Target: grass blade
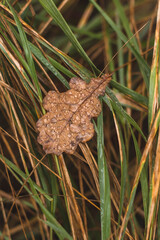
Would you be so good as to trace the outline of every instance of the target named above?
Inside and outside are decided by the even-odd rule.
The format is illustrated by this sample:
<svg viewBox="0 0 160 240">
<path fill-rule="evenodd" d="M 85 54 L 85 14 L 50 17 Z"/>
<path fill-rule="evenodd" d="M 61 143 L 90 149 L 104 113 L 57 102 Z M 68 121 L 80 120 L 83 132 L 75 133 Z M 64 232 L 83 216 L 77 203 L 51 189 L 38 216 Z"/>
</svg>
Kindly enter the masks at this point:
<svg viewBox="0 0 160 240">
<path fill-rule="evenodd" d="M 69 85 L 67 81 L 59 72 L 49 61 L 45 58 L 40 50 L 32 44 L 30 42 L 29 46 L 30 44 L 30 48 L 33 53 L 47 68 L 62 82 L 66 88 L 69 88 Z"/>
<path fill-rule="evenodd" d="M 139 64 L 139 68 L 140 68 L 144 78 L 146 85 L 146 86 L 148 90 L 149 84 L 149 82 L 150 70 L 146 62 L 143 58 L 131 44 L 128 40 L 127 38 L 118 27 L 106 13 L 94 0 L 90 0 L 91 2 L 104 18 L 112 28 L 117 34 L 120 39 L 125 43 L 134 55 L 136 58 Z"/>
<path fill-rule="evenodd" d="M 111 104 L 113 109 L 116 110 L 117 113 L 123 116 L 129 125 L 132 124 L 130 125 L 134 126 L 135 130 L 136 128 L 137 130 L 143 137 L 146 142 L 146 138 L 143 133 L 141 129 L 132 117 L 127 114 L 125 110 L 124 110 L 116 97 L 113 93 L 109 88 L 106 88 L 106 92 L 112 100 L 113 101 L 110 101 Z M 103 97 L 104 102 L 108 105 L 108 100 L 106 96 Z"/>
<path fill-rule="evenodd" d="M 155 113 L 158 103 L 158 90 L 159 72 L 159 66 L 160 48 L 160 40 L 159 36 L 160 32 L 160 24 L 159 20 L 160 14 L 160 5 L 159 3 L 157 19 L 157 23 L 155 35 L 154 49 L 153 54 L 153 58 L 152 62 L 150 78 L 149 91 L 149 96 L 148 113 L 148 119 L 149 127 L 151 126 L 154 118 Z"/>
<path fill-rule="evenodd" d="M 118 240 L 122 240 L 124 237 L 124 232 L 125 232 L 129 217 L 131 213 L 134 200 L 137 188 L 139 181 L 139 179 L 141 175 L 144 165 L 147 159 L 147 156 L 151 147 L 152 143 L 157 132 L 158 126 L 159 128 L 160 118 L 160 109 L 158 112 L 152 128 L 147 142 L 141 158 L 140 164 L 135 177 L 129 201 L 126 211 L 121 227 L 120 232 L 118 238 Z"/>
<path fill-rule="evenodd" d="M 67 55 L 63 52 L 58 49 L 54 48 L 53 48 L 41 40 L 37 40 L 48 49 L 54 53 L 59 57 L 75 72 L 84 80 L 88 82 L 92 75 L 92 73 L 87 69 L 73 59 Z"/>
<path fill-rule="evenodd" d="M 100 193 L 100 198 L 101 218 L 101 239 L 104 240 L 108 239 L 109 238 L 111 229 L 110 230 L 111 218 L 111 212 L 110 193 L 110 188 L 109 177 L 106 160 L 104 152 L 104 144 L 103 125 L 103 113 L 102 111 L 97 120 L 97 141 L 98 161 L 99 173 Z"/>
<path fill-rule="evenodd" d="M 133 90 L 126 87 L 113 80 L 110 83 L 112 87 L 116 88 L 118 90 L 126 95 L 127 95 L 133 99 L 133 100 L 146 106 L 148 106 L 148 99 L 144 96 L 143 96 L 140 94 L 134 91 Z"/>
<path fill-rule="evenodd" d="M 130 28 L 130 24 L 127 17 L 126 17 L 125 13 L 124 8 L 120 2 L 119 0 L 113 0 L 117 10 L 119 18 L 120 18 L 122 23 L 123 23 L 123 26 L 126 32 L 129 39 L 130 39 L 130 43 L 133 44 L 134 48 L 139 52 L 139 48 L 137 42 L 135 38 L 132 38 L 133 34 Z"/>
<path fill-rule="evenodd" d="M 73 45 L 81 55 L 87 62 L 91 67 L 92 68 L 98 73 L 99 72 L 95 65 L 92 62 L 80 44 L 68 25 L 58 9 L 57 8 L 55 4 L 52 0 L 39 0 L 39 1 L 46 11 L 52 16 L 54 20 L 63 31 L 66 35 Z"/>
<path fill-rule="evenodd" d="M 42 95 L 37 76 L 34 63 L 31 52 L 29 46 L 27 38 L 21 23 L 17 15 L 12 7 L 8 2 L 7 0 L 7 2 L 16 22 L 19 33 L 20 39 L 21 39 L 21 43 L 23 47 L 23 51 L 24 50 L 27 61 L 30 68 L 30 75 L 34 83 L 37 90 L 37 93 L 39 97 L 40 101 L 42 101 Z"/>
<path fill-rule="evenodd" d="M 140 178 L 141 186 L 142 190 L 143 204 L 144 212 L 145 222 L 145 226 L 147 225 L 148 209 L 148 181 L 147 164 L 148 163 L 146 163 L 143 168 L 142 171 Z M 139 164 L 142 156 L 141 155 L 141 154 L 138 143 L 136 139 L 135 135 L 132 129 L 133 128 L 130 128 L 132 136 L 134 143 L 136 154 L 136 156 L 137 158 Z"/>
<path fill-rule="evenodd" d="M 24 187 L 27 191 L 29 194 L 34 195 L 31 197 L 33 197 L 40 207 L 42 211 L 45 215 L 46 216 L 48 221 L 47 223 L 55 232 L 60 238 L 61 239 L 68 239 L 72 240 L 72 238 L 67 232 L 58 222 L 53 216 L 46 208 L 42 202 L 40 200 L 39 195 L 34 193 L 34 194 L 32 193 L 26 185 L 24 185 Z M 16 174 L 16 173 L 22 177 L 22 178 L 26 180 L 29 177 L 19 169 L 11 162 L 6 158 L 0 154 L 0 157 L 3 162 L 4 160 L 8 168 L 15 177 L 19 182 L 22 186 L 23 185 L 23 181 L 21 181 L 19 177 Z M 35 190 L 36 188 L 46 197 L 47 197 L 51 202 L 52 198 L 48 196 L 46 196 L 46 192 L 45 192 L 30 179 L 28 179 L 28 182 L 32 183 L 32 184 L 34 187 Z"/>
</svg>

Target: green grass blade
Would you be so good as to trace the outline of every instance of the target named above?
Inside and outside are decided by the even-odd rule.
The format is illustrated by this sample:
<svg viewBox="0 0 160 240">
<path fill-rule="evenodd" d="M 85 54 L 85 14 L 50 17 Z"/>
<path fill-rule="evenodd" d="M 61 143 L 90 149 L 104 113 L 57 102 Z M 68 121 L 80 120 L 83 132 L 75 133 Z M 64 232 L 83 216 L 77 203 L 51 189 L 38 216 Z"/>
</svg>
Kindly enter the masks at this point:
<svg viewBox="0 0 160 240">
<path fill-rule="evenodd" d="M 51 212 L 54 216 L 55 214 L 55 213 L 58 201 L 58 196 L 60 195 L 59 192 L 57 180 L 56 176 L 52 174 L 52 175 L 49 176 L 50 185 L 51 191 L 53 197 L 53 201 L 51 203 Z M 49 157 L 49 163 L 50 169 L 54 170 L 53 167 L 53 160 L 49 155 L 48 159 Z"/>
<path fill-rule="evenodd" d="M 62 30 L 66 35 L 73 45 L 81 55 L 87 62 L 91 67 L 92 68 L 98 73 L 99 72 L 95 65 L 92 62 L 86 53 L 71 30 L 69 26 L 58 9 L 57 8 L 55 4 L 52 0 L 39 0 L 39 1 L 45 10 L 47 11 L 57 24 Z"/>
<path fill-rule="evenodd" d="M 146 165 L 145 163 L 143 170 L 142 168 L 142 172 L 140 178 L 142 193 L 143 202 L 144 214 L 145 222 L 145 226 L 147 226 L 148 207 L 148 177 Z M 136 158 L 137 156 L 138 163 L 140 163 L 141 156 L 141 152 L 140 151 L 139 146 L 134 133 L 132 129 L 133 128 L 130 128 L 132 136 L 134 143 L 136 154 Z"/>
<path fill-rule="evenodd" d="M 74 31 L 74 32 L 79 34 L 81 36 L 87 36 L 92 39 L 96 39 L 101 40 L 102 36 L 102 34 L 100 31 L 99 33 L 91 32 L 87 30 L 84 28 L 79 28 L 72 26 L 69 27 Z"/>
<path fill-rule="evenodd" d="M 74 239 L 65 231 L 64 230 L 61 226 L 62 225 L 57 224 L 57 222 L 53 223 L 50 221 L 51 222 L 48 221 L 43 222 L 46 224 L 55 231 L 60 240 L 65 240 L 63 239 L 72 240 Z"/>
<path fill-rule="evenodd" d="M 117 125 L 117 130 L 119 137 L 119 148 L 121 148 L 120 154 L 121 170 L 121 183 L 120 200 L 119 208 L 118 221 L 118 225 L 120 224 L 120 220 L 122 213 L 123 206 L 125 193 L 125 188 L 127 176 L 127 164 L 126 151 L 124 142 L 123 137 L 120 126 L 119 125 L 117 120 L 113 109 L 112 106 L 111 100 L 105 96 L 103 99 L 110 109 L 115 117 L 114 116 L 115 122 L 116 127 Z"/>
<path fill-rule="evenodd" d="M 97 141 L 98 161 L 99 173 L 100 193 L 100 198 L 101 218 L 101 239 L 104 240 L 108 239 L 110 235 L 111 228 L 110 223 L 111 225 L 111 212 L 110 193 L 110 189 L 109 174 L 108 172 L 106 160 L 104 152 L 104 146 L 103 119 L 103 113 L 102 111 L 97 120 Z"/>
<path fill-rule="evenodd" d="M 52 65 L 57 69 L 63 73 L 70 78 L 77 76 L 74 74 L 66 68 L 63 66 L 61 65 L 63 64 L 61 64 L 49 56 L 47 54 L 47 57 Z"/>
<path fill-rule="evenodd" d="M 117 111 L 116 112 L 124 117 L 128 124 L 130 124 L 141 134 L 145 141 L 146 141 L 146 138 L 141 129 L 132 117 L 127 114 L 125 110 L 124 110 L 116 97 L 111 90 L 107 87 L 106 90 L 106 92 L 111 99 L 113 101 L 110 101 L 113 109 Z M 106 96 L 104 96 L 103 99 L 106 104 L 108 104 L 108 100 Z"/>
<path fill-rule="evenodd" d="M 122 46 L 123 48 L 122 40 L 119 38 L 117 38 L 117 48 L 119 52 L 118 55 L 118 63 L 119 67 L 123 66 L 124 62 L 124 56 Z M 117 71 L 119 72 L 120 84 L 125 85 L 124 78 L 125 80 L 124 73 L 124 68 L 121 68 Z M 118 14 L 117 15 L 117 24 L 119 29 L 121 29 L 121 25 L 120 20 Z"/>
<path fill-rule="evenodd" d="M 159 66 L 157 66 L 159 59 L 159 42 L 157 42 L 157 45 L 155 51 L 155 56 L 154 61 L 152 65 L 150 78 L 149 91 L 149 95 L 148 112 L 148 121 L 149 127 L 150 127 L 153 121 L 153 115 L 155 108 L 155 103 L 157 96 L 156 98 L 157 92 L 157 86 L 158 82 L 157 75 L 157 67 Z"/>
<path fill-rule="evenodd" d="M 69 88 L 69 85 L 67 81 L 59 72 L 44 56 L 40 50 L 32 44 L 30 42 L 29 46 L 30 44 L 30 48 L 33 53 L 47 68 L 66 86 L 66 88 Z"/>
<path fill-rule="evenodd" d="M 145 164 L 148 153 L 152 144 L 153 139 L 157 132 L 160 122 L 160 109 L 157 114 L 156 118 L 147 142 L 142 156 L 141 159 L 137 173 L 135 177 L 134 184 L 133 182 L 133 187 L 131 192 L 129 202 L 126 211 L 124 219 L 122 223 L 122 226 L 120 232 L 118 240 L 119 239 L 123 239 L 124 237 L 125 232 L 130 215 L 132 211 L 134 199 L 136 194 L 137 188 L 139 181 L 144 165 Z"/>
<path fill-rule="evenodd" d="M 126 188 L 127 172 L 127 166 L 126 151 L 124 142 L 120 126 L 118 124 L 118 128 L 121 145 L 122 152 L 122 156 L 120 156 L 121 164 L 121 183 L 120 200 L 119 211 L 118 220 L 118 224 L 120 224 L 121 217 L 123 208 L 125 192 L 126 191 L 125 186 Z"/>
<path fill-rule="evenodd" d="M 4 236 L 3 237 L 3 239 L 6 240 L 10 240 L 10 238 L 4 235 L 5 234 L 0 231 L 0 237 Z"/>
<path fill-rule="evenodd" d="M 35 85 L 39 99 L 42 101 L 42 95 L 38 80 L 34 63 L 31 52 L 29 46 L 27 38 L 21 23 L 17 15 L 11 5 L 7 2 L 12 13 L 16 23 L 18 29 L 21 42 L 23 49 L 25 53 L 26 58 L 30 69 L 30 75 Z"/>
<path fill-rule="evenodd" d="M 10 46 L 12 50 L 15 54 L 16 56 L 22 64 L 28 73 L 30 73 L 29 65 L 28 64 L 17 49 L 14 45 L 7 37 L 8 36 L 5 36 L 1 30 L 0 32 L 7 42 L 9 46 Z M 30 80 L 29 81 L 30 83 Z"/>
<path fill-rule="evenodd" d="M 0 154 L 0 158 L 4 161 L 5 161 L 5 162 L 10 169 L 11 169 L 23 179 L 28 181 L 27 182 L 29 181 L 27 174 L 26 174 L 21 170 L 14 164 L 5 157 Z M 50 201 L 53 199 L 48 195 L 47 195 L 45 191 L 32 181 L 34 188 L 38 191 L 40 191 L 38 192 L 42 194 Z M 21 183 L 22 184 L 23 184 L 22 180 Z"/>
<path fill-rule="evenodd" d="M 141 156 L 140 150 L 136 139 L 130 124 L 132 125 L 144 136 L 141 130 L 137 124 L 123 109 L 118 101 L 119 100 L 115 101 L 115 96 L 113 98 L 112 94 L 107 94 L 109 95 L 112 100 L 110 100 L 105 96 L 103 98 L 104 102 L 110 107 L 111 111 L 115 110 L 118 115 L 120 114 L 121 115 L 125 118 L 129 126 L 133 139 L 135 147 L 136 154 L 138 161 L 139 162 L 140 162 Z M 148 204 L 148 189 L 147 176 L 145 168 L 145 166 L 141 174 L 140 179 L 142 187 L 143 202 L 145 217 L 145 223 L 147 223 Z M 121 187 L 124 185 L 126 184 L 122 184 L 124 180 L 125 182 L 126 176 L 127 167 L 126 164 L 126 159 L 125 148 L 123 139 L 121 131 L 119 126 L 119 131 L 121 140 L 123 157 L 124 161 L 125 161 L 121 167 L 121 175 L 123 179 L 121 179 Z M 122 203 L 120 200 L 120 206 L 119 211 L 121 212 Z M 119 213 L 119 217 L 121 216 Z M 114 98 L 114 101 L 111 101 L 113 100 Z M 122 193 L 122 188 L 121 191 Z M 116 105 L 115 103 L 116 101 Z M 125 178 L 124 176 L 125 175 Z M 124 195 L 124 192 L 123 193 Z"/>
<path fill-rule="evenodd" d="M 118 13 L 119 18 L 120 18 L 124 28 L 126 32 L 129 39 L 130 39 L 130 43 L 133 44 L 133 45 L 138 52 L 139 52 L 139 48 L 137 42 L 135 38 L 132 38 L 133 34 L 130 28 L 130 21 L 129 23 L 128 19 L 125 14 L 124 7 L 124 5 L 123 7 L 119 0 L 113 0 L 116 7 L 116 9 Z"/>
<path fill-rule="evenodd" d="M 135 101 L 146 106 L 148 106 L 148 99 L 144 96 L 142 96 L 142 95 L 138 93 L 133 90 L 126 87 L 113 80 L 111 80 L 110 84 L 112 84 L 110 85 L 124 94 L 129 96 L 130 97 Z"/>
<path fill-rule="evenodd" d="M 60 236 L 60 239 L 68 239 L 72 240 L 72 238 L 67 232 L 59 223 L 53 216 L 45 207 L 43 203 L 41 201 L 38 194 L 35 194 L 35 193 L 35 189 L 36 189 L 42 194 L 50 201 L 52 201 L 52 198 L 46 194 L 47 193 L 38 186 L 37 186 L 30 178 L 26 181 L 32 183 L 33 187 L 34 187 L 33 189 L 31 188 L 34 192 L 32 192 L 25 184 L 24 187 L 29 194 L 33 197 L 40 207 L 42 211 L 45 215 L 48 221 L 48 225 L 50 225 L 57 235 Z M 13 175 L 14 175 L 21 185 L 23 185 L 23 181 L 21 181 L 19 177 L 15 174 L 17 174 L 25 180 L 29 177 L 18 168 L 10 161 L 6 158 L 0 154 L 0 158 L 4 161 Z"/>
<path fill-rule="evenodd" d="M 150 70 L 145 60 L 144 59 L 131 44 L 128 40 L 127 38 L 122 32 L 119 28 L 107 14 L 94 0 L 90 0 L 90 1 L 100 13 L 112 28 L 117 34 L 120 39 L 126 44 L 136 58 L 139 64 L 139 67 L 143 75 L 146 84 L 147 90 L 149 87 L 149 82 Z"/>
<path fill-rule="evenodd" d="M 90 79 L 92 75 L 92 73 L 87 69 L 70 57 L 63 52 L 56 48 L 55 47 L 53 48 L 41 40 L 36 39 L 40 42 L 40 43 L 52 52 L 54 53 L 61 59 L 75 72 L 84 80 L 88 82 L 89 82 Z"/>
<path fill-rule="evenodd" d="M 21 72 L 19 69 L 12 60 L 10 56 L 8 54 L 4 48 L 5 47 L 1 44 L 0 43 L 0 48 L 4 54 L 15 70 L 20 79 L 21 79 L 22 83 L 22 84 L 27 91 L 29 96 L 32 101 L 34 108 L 37 110 L 37 108 L 38 108 L 34 98 L 33 95 L 36 97 L 37 97 L 34 87 L 30 81 L 30 80 L 27 75 L 23 68 L 21 68 Z M 37 111 L 35 112 L 38 113 Z"/>
</svg>

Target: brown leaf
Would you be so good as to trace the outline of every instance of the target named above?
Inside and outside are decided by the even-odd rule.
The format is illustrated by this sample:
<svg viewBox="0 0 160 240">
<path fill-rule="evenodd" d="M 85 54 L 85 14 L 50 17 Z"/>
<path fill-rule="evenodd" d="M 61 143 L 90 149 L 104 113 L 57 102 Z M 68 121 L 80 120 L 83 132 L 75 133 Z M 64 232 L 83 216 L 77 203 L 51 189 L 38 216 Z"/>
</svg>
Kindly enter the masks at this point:
<svg viewBox="0 0 160 240">
<path fill-rule="evenodd" d="M 58 93 L 54 91 L 49 91 L 43 101 L 43 106 L 48 112 L 42 117 L 38 121 L 36 125 L 38 131 L 40 132 L 37 141 L 42 145 L 45 152 L 49 154 L 49 153 L 53 153 L 59 155 L 65 152 L 71 154 L 73 154 L 77 146 L 81 142 L 85 142 L 89 140 L 93 137 L 94 133 L 94 128 L 91 122 L 91 117 L 96 117 L 100 114 L 101 110 L 101 104 L 97 96 L 104 95 L 106 86 L 111 79 L 110 75 L 105 74 L 100 78 L 92 78 L 89 84 L 88 84 L 80 78 L 74 77 L 71 79 L 69 84 L 71 89 L 63 93 Z"/>
</svg>

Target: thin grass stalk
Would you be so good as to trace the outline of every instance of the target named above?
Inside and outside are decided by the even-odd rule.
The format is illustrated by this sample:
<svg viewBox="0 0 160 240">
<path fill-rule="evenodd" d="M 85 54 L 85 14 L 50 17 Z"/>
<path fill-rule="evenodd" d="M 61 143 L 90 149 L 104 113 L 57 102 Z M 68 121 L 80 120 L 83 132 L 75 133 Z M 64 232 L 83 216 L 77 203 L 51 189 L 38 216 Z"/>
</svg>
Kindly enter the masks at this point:
<svg viewBox="0 0 160 240">
<path fill-rule="evenodd" d="M 131 212 L 131 209 L 134 199 L 137 188 L 137 184 L 138 186 L 140 176 L 145 163 L 147 159 L 147 156 L 149 152 L 152 145 L 151 145 L 157 132 L 158 126 L 159 126 L 160 118 L 160 110 L 159 110 L 156 117 L 148 138 L 148 140 L 145 146 L 141 159 L 134 181 L 130 196 L 129 203 L 128 203 L 124 218 L 122 223 L 118 237 L 118 240 L 124 239 L 123 238 L 125 229 L 128 222 L 129 216 Z"/>
<path fill-rule="evenodd" d="M 64 185 L 66 189 L 66 198 L 67 198 L 69 202 L 69 209 L 71 206 L 72 212 L 70 212 L 71 216 L 70 215 L 71 219 L 74 219 L 74 217 L 76 221 L 73 222 L 73 227 L 72 232 L 73 230 L 73 235 L 74 239 L 77 239 L 76 236 L 76 229 L 79 233 L 80 230 L 80 235 L 78 238 L 79 239 L 79 237 L 84 237 L 83 238 L 83 239 L 87 239 L 83 224 L 81 217 L 75 197 L 72 186 L 68 172 L 62 155 L 61 154 L 59 158 L 60 162 L 61 172 L 62 173 L 63 181 L 65 185 Z M 69 195 L 69 199 L 68 197 Z"/>
<path fill-rule="evenodd" d="M 96 189 L 99 195 L 99 188 L 98 173 L 96 168 L 95 170 L 95 167 L 92 161 L 92 158 L 91 158 L 89 153 L 87 149 L 84 144 L 79 144 L 80 147 L 86 159 L 91 171 L 95 182 L 96 188 Z"/>
</svg>

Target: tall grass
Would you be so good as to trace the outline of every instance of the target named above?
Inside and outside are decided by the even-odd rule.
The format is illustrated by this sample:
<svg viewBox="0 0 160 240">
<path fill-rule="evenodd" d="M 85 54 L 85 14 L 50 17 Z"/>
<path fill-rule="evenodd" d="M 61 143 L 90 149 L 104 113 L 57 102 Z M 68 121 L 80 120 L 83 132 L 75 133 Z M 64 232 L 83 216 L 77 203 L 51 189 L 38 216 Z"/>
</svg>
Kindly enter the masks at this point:
<svg viewBox="0 0 160 240">
<path fill-rule="evenodd" d="M 137 0 L 125 1 L 120 0 L 106 1 L 58 1 L 48 0 L 14 1 L 8 0 L 0 3 L 0 106 L 0 170 L 1 174 L 0 183 L 0 239 L 111 239 L 160 239 L 160 221 L 159 198 L 160 170 L 160 137 L 159 124 L 160 120 L 159 97 L 160 90 L 159 83 L 159 69 L 160 1 Z M 74 76 L 78 76 L 88 82 L 92 76 L 99 76 L 102 70 L 107 73 L 113 73 L 111 83 L 107 86 L 105 96 L 101 97 L 102 111 L 97 120 L 93 120 L 95 131 L 94 139 L 85 144 L 80 143 L 74 155 L 64 154 L 58 157 L 53 154 L 46 155 L 37 141 L 36 121 L 45 113 L 42 103 L 43 98 L 50 89 L 60 92 L 66 91 L 69 87 L 69 79 Z"/>
</svg>

